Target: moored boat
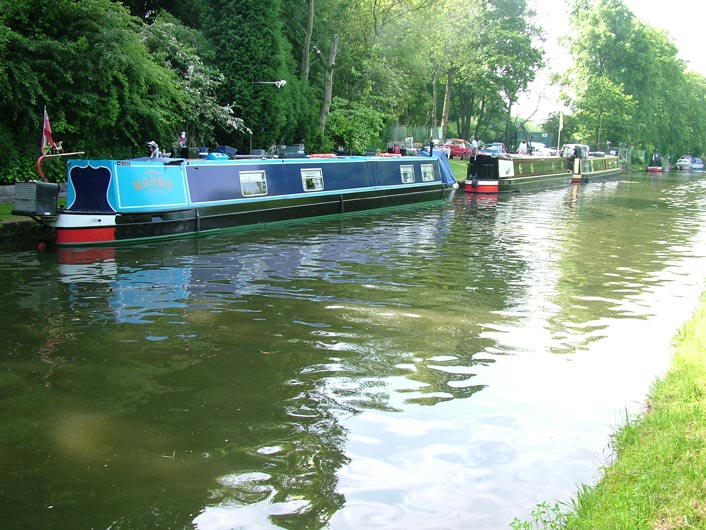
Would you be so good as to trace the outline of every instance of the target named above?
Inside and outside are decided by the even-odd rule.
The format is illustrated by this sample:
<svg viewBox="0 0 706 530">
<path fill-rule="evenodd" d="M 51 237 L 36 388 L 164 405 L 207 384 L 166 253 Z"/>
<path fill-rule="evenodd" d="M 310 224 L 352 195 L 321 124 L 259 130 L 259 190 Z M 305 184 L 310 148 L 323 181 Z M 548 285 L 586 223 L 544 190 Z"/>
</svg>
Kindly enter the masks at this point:
<svg viewBox="0 0 706 530">
<path fill-rule="evenodd" d="M 67 191 L 65 208 L 58 208 L 59 184 L 39 181 L 16 183 L 16 197 L 13 214 L 29 216 L 53 229 L 54 243 L 62 246 L 111 244 L 201 234 L 238 226 L 350 212 L 443 199 L 458 187 L 446 158 L 435 153 L 431 156 L 364 156 L 300 155 L 296 157 L 231 158 L 221 153 L 211 153 L 203 159 L 149 157 L 123 160 L 69 160 L 67 164 Z"/>
<path fill-rule="evenodd" d="M 615 155 L 607 155 L 601 151 L 591 151 L 587 144 L 566 144 L 562 147 L 561 154 L 567 160 L 569 169 L 572 173 L 572 183 L 585 183 L 617 175 L 622 171 L 619 157 Z"/>
<path fill-rule="evenodd" d="M 693 159 L 692 155 L 684 155 L 676 161 L 676 166 L 677 170 L 692 170 L 692 163 Z"/>
<path fill-rule="evenodd" d="M 647 170 L 650 173 L 662 173 L 664 169 L 661 156 L 659 153 L 653 153 L 653 154 L 648 165 Z"/>
<path fill-rule="evenodd" d="M 601 152 L 590 152 L 588 145 L 580 144 L 565 144 L 558 156 L 539 156 L 524 154 L 518 155 L 502 153 L 480 153 L 469 162 L 468 173 L 464 187 L 465 191 L 471 193 L 494 193 L 510 191 L 518 191 L 524 188 L 585 182 L 618 175 L 622 170 L 619 157 L 615 155 L 607 155 Z"/>
<path fill-rule="evenodd" d="M 614 155 L 605 155 L 601 153 L 594 153 L 590 156 L 585 158 L 576 158 L 573 162 L 573 173 L 572 182 L 589 182 L 618 175 L 623 171 L 618 156 Z"/>
<path fill-rule="evenodd" d="M 500 156 L 480 153 L 470 160 L 464 186 L 464 190 L 469 193 L 490 193 L 513 192 L 534 187 L 556 185 L 568 185 L 571 181 L 571 174 L 567 167 L 567 162 L 563 157 L 555 156 L 512 155 L 506 154 Z"/>
<path fill-rule="evenodd" d="M 704 161 L 702 158 L 698 157 L 694 157 L 692 160 L 691 169 L 694 171 L 700 171 L 704 170 Z"/>
</svg>

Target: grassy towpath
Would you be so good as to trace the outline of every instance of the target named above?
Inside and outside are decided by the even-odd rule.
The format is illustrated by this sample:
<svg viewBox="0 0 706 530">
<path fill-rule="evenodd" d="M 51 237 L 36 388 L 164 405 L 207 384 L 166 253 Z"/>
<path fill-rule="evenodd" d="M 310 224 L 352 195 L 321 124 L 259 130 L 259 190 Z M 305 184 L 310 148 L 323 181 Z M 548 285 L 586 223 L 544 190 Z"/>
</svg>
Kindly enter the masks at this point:
<svg viewBox="0 0 706 530">
<path fill-rule="evenodd" d="M 11 215 L 11 211 L 13 206 L 11 203 L 0 203 L 0 220 L 8 219 L 12 217 L 16 217 Z"/>
</svg>

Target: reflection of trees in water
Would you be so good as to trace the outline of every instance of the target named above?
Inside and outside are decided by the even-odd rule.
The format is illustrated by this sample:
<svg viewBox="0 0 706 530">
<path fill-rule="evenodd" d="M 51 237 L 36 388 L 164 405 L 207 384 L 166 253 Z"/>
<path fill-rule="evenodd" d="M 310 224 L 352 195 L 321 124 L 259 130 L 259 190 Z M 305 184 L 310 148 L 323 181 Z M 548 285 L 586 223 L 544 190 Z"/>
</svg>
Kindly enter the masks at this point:
<svg viewBox="0 0 706 530">
<path fill-rule="evenodd" d="M 338 493 L 337 475 L 347 461 L 347 418 L 371 408 L 399 419 L 419 404 L 433 406 L 447 400 L 470 398 L 484 388 L 479 373 L 514 346 L 532 322 L 550 337 L 540 345 L 558 348 L 603 332 L 597 315 L 613 317 L 616 298 L 638 295 L 649 288 L 651 273 L 663 270 L 675 247 L 691 236 L 690 220 L 697 210 L 681 203 L 677 189 L 662 204 L 636 196 L 612 199 L 613 189 L 588 200 L 598 187 L 590 184 L 573 196 L 571 190 L 481 201 L 459 196 L 450 209 L 424 211 L 302 222 L 298 227 L 120 250 L 93 269 L 74 269 L 69 283 L 47 286 L 47 266 L 23 286 L 19 277 L 9 291 L 23 294 L 24 329 L 12 314 L 4 317 L 24 340 L 30 337 L 35 383 L 38 348 L 60 363 L 54 367 L 51 389 L 22 382 L 4 386 L 4 443 L 10 464 L 0 486 L 10 493 L 15 519 L 33 513 L 56 526 L 177 527 L 211 527 L 224 520 L 234 527 L 322 528 L 347 501 Z M 58 507 L 50 512 L 36 510 L 37 503 Z M 16 353 L 15 337 L 3 338 Z"/>
<path fill-rule="evenodd" d="M 421 261 L 431 260 L 446 244 L 445 226 L 430 208 L 409 225 L 385 222 L 372 225 L 364 218 L 329 223 L 332 232 L 322 234 L 320 224 L 310 229 L 308 235 L 243 237 L 235 244 L 226 238 L 210 243 L 178 242 L 141 249 L 117 249 L 112 262 L 106 258 L 96 267 L 66 269 L 71 281 L 61 285 L 58 297 L 64 310 L 65 342 L 54 343 L 54 358 L 71 358 L 54 375 L 56 400 L 28 415 L 52 433 L 35 445 L 37 459 L 49 462 L 17 488 L 17 511 L 30 511 L 30 491 L 38 483 L 51 483 L 46 504 L 65 506 L 65 499 L 91 491 L 92 514 L 82 516 L 65 508 L 64 521 L 107 526 L 116 520 L 122 526 L 188 525 L 208 518 L 247 521 L 260 528 L 267 519 L 286 527 L 321 528 L 346 501 L 338 494 L 336 473 L 346 463 L 344 419 L 366 408 L 394 411 L 413 403 L 433 404 L 441 400 L 468 397 L 482 386 L 473 384 L 473 366 L 488 362 L 466 347 L 465 315 L 450 316 L 447 303 L 436 296 L 441 284 L 451 288 L 448 271 L 409 272 Z M 390 253 L 398 257 L 399 270 L 390 270 Z"/>
<path fill-rule="evenodd" d="M 49 366 L 43 378 L 45 382 L 44 383 L 47 388 L 51 388 L 52 383 L 51 380 L 56 366 L 61 360 L 54 358 L 54 354 L 59 345 L 72 339 L 72 334 L 68 331 L 69 327 L 64 322 L 64 313 L 55 313 L 47 317 L 46 321 L 46 325 L 42 328 L 44 340 L 38 351 L 41 361 L 49 365 Z"/>
<path fill-rule="evenodd" d="M 663 270 L 679 253 L 672 250 L 688 246 L 690 240 L 700 228 L 698 217 L 700 209 L 693 209 L 694 196 L 690 186 L 700 186 L 692 181 L 671 186 L 662 181 L 663 191 L 659 193 L 629 181 L 632 177 L 628 175 L 616 181 L 597 182 L 580 188 L 573 213 L 576 218 L 569 225 L 558 267 L 560 274 L 552 301 L 559 306 L 556 314 L 548 319 L 549 328 L 555 337 L 553 352 L 558 353 L 571 353 L 589 348 L 592 343 L 605 338 L 611 319 L 648 318 L 638 299 L 654 288 L 656 274 Z"/>
</svg>

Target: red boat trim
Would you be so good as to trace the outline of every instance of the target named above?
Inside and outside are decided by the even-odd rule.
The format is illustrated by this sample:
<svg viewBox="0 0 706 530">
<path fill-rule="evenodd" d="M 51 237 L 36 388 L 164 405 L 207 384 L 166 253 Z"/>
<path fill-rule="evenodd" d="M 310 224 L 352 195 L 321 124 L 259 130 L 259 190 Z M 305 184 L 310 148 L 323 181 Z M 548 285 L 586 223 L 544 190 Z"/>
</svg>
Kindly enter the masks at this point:
<svg viewBox="0 0 706 530">
<path fill-rule="evenodd" d="M 95 247 L 86 249 L 84 248 L 63 248 L 58 250 L 57 255 L 60 264 L 70 264 L 70 265 L 94 263 L 98 261 L 115 260 L 115 247 L 110 247 Z"/>
<path fill-rule="evenodd" d="M 487 185 L 481 184 L 475 185 L 466 183 L 464 189 L 467 193 L 498 193 L 499 189 L 498 184 L 493 184 Z"/>
<path fill-rule="evenodd" d="M 60 245 L 83 244 L 97 244 L 115 242 L 115 227 L 92 227 L 90 228 L 57 228 L 55 244 Z"/>
</svg>

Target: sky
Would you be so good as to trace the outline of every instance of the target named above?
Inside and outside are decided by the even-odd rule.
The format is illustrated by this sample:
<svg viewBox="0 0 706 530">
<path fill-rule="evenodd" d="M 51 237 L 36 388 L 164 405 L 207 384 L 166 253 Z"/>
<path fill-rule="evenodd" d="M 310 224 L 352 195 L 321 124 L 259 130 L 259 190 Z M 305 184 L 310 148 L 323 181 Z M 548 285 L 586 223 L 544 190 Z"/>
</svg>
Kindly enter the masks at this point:
<svg viewBox="0 0 706 530">
<path fill-rule="evenodd" d="M 687 69 L 706 75 L 706 48 L 701 31 L 702 21 L 706 21 L 706 0 L 672 0 L 668 2 L 661 0 L 623 0 L 624 4 L 642 21 L 656 28 L 666 30 L 679 51 L 678 57 L 687 63 Z M 548 80 L 551 73 L 563 71 L 571 65 L 571 59 L 567 50 L 558 44 L 557 39 L 568 32 L 568 0 L 528 0 L 529 6 L 537 11 L 539 23 L 544 27 L 547 38 L 545 45 L 548 54 L 546 60 L 548 68 L 539 73 L 527 94 L 521 97 L 515 110 L 519 117 L 541 123 L 550 112 L 562 109 L 557 101 L 558 90 L 548 86 Z"/>
</svg>

